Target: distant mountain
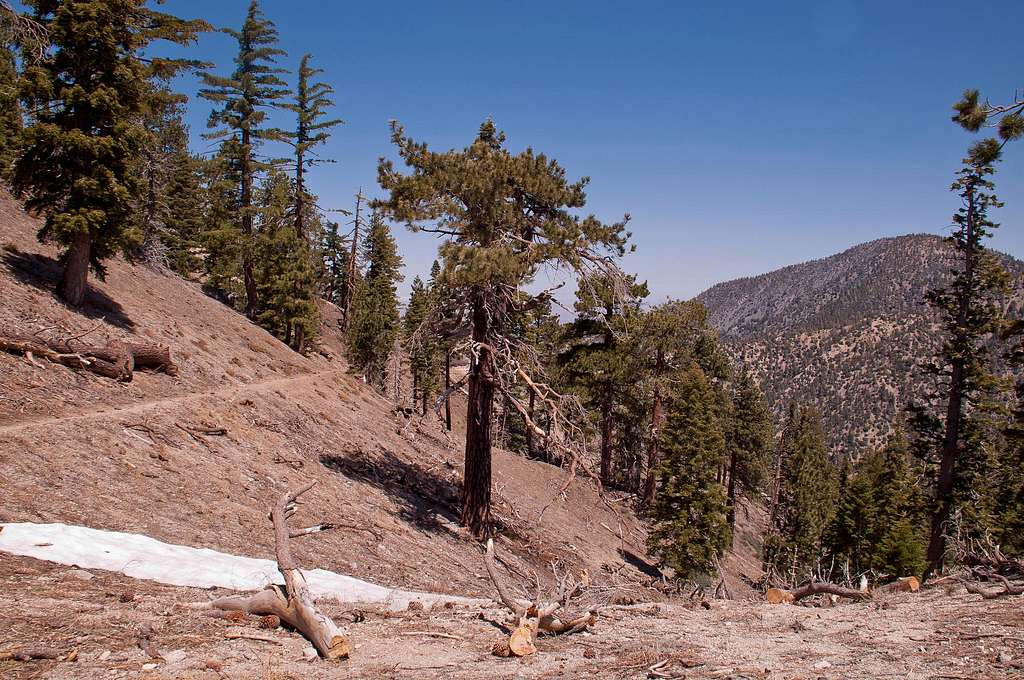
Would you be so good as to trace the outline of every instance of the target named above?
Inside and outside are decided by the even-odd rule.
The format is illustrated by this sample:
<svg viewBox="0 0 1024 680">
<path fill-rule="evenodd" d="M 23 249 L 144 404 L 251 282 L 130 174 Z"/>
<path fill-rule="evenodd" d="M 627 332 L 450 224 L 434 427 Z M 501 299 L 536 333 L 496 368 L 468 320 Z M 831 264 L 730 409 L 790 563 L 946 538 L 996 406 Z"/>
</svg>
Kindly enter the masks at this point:
<svg viewBox="0 0 1024 680">
<path fill-rule="evenodd" d="M 924 291 L 948 279 L 952 255 L 941 236 L 917 234 L 867 242 L 830 257 L 786 267 L 763 275 L 716 284 L 696 298 L 708 308 L 711 325 L 717 329 L 734 359 L 750 365 L 780 419 L 792 399 L 816 405 L 821 411 L 832 448 L 854 456 L 884 440 L 898 411 L 927 388 L 916 364 L 934 351 L 939 341 L 935 319 L 923 302 Z M 1004 255 L 1004 265 L 1019 278 L 1024 272 L 1024 263 Z"/>
</svg>

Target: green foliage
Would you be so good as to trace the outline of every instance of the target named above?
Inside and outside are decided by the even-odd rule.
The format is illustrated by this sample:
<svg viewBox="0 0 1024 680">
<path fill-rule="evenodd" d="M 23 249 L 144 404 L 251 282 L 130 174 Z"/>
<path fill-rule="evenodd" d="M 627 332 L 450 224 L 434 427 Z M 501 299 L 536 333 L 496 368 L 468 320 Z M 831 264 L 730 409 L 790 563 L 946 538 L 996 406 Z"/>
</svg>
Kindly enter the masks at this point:
<svg viewBox="0 0 1024 680">
<path fill-rule="evenodd" d="M 338 306 L 342 306 L 346 298 L 346 291 L 350 253 L 348 241 L 339 232 L 339 223 L 330 222 L 323 232 L 320 247 L 323 274 L 322 295 L 328 301 Z"/>
<path fill-rule="evenodd" d="M 926 537 L 923 500 L 911 469 L 907 439 L 898 429 L 884 449 L 871 452 L 864 456 L 840 489 L 836 515 L 829 533 L 829 550 L 838 565 L 845 568 L 851 576 L 871 571 L 892 577 L 920 574 L 925 564 L 925 543 Z"/>
<path fill-rule="evenodd" d="M 962 99 L 952 106 L 956 112 L 952 119 L 968 131 L 976 132 L 986 125 L 993 125 L 997 129 L 999 137 L 1005 142 L 1016 140 L 1024 136 L 1024 102 L 1017 96 L 1012 103 L 1004 105 L 993 105 L 987 102 L 981 103 L 979 90 L 969 89 L 963 93 Z"/>
<path fill-rule="evenodd" d="M 679 374 L 672 406 L 669 410 L 661 436 L 662 458 L 657 470 L 659 490 L 656 501 L 649 511 L 652 525 L 648 541 L 650 551 L 662 558 L 663 564 L 675 570 L 677 578 L 692 579 L 701 575 L 715 573 L 716 562 L 730 542 L 730 531 L 726 518 L 726 494 L 715 475 L 725 456 L 725 443 L 717 416 L 716 397 L 707 378 L 698 366 L 692 364 Z"/>
<path fill-rule="evenodd" d="M 731 472 L 735 477 L 738 489 L 752 496 L 760 492 L 766 483 L 774 438 L 770 413 L 764 395 L 744 365 L 732 394 L 727 437 L 727 447 L 731 457 L 735 457 L 735 467 Z"/>
<path fill-rule="evenodd" d="M 347 354 L 352 365 L 361 372 L 368 383 L 379 389 L 384 389 L 388 375 L 387 361 L 393 352 L 399 329 L 400 319 L 398 301 L 396 295 L 396 283 L 402 280 L 401 269 L 402 259 L 398 254 L 397 245 L 387 225 L 379 213 L 374 213 L 371 217 L 369 229 L 363 244 L 364 252 L 363 257 L 367 265 L 365 274 L 357 286 L 353 301 L 353 314 L 347 337 Z"/>
<path fill-rule="evenodd" d="M 430 396 L 436 392 L 440 381 L 440 359 L 439 344 L 435 336 L 425 324 L 435 311 L 435 301 L 432 292 L 417 275 L 412 282 L 409 301 L 403 321 L 404 325 L 404 335 L 410 362 L 410 368 L 423 411 L 426 412 L 427 402 Z"/>
<path fill-rule="evenodd" d="M 257 319 L 261 326 L 298 350 L 302 348 L 296 338 L 302 338 L 302 342 L 312 339 L 318 331 L 320 318 L 316 302 L 316 270 L 313 264 L 313 256 L 306 242 L 298 237 L 289 219 L 289 210 L 294 200 L 294 188 L 289 179 L 281 172 L 271 171 L 257 198 L 260 209 L 259 229 L 256 244 L 255 273 L 261 304 Z"/>
<path fill-rule="evenodd" d="M 12 175 L 14 162 L 21 144 L 22 122 L 21 108 L 18 99 L 18 74 L 13 47 L 0 39 L 0 180 L 9 180 Z"/>
<path fill-rule="evenodd" d="M 771 513 L 769 534 L 765 541 L 765 561 L 776 573 L 792 582 L 801 580 L 811 575 L 817 567 L 822 556 L 825 535 L 833 516 L 837 492 L 837 475 L 824 444 L 820 415 L 811 407 L 792 407 L 777 450 L 779 475 L 776 481 L 776 490 Z"/>
<path fill-rule="evenodd" d="M 40 61 L 28 64 L 21 82 L 21 99 L 34 113 L 32 124 L 25 130 L 23 150 L 15 165 L 13 184 L 19 194 L 27 195 L 26 208 L 45 215 L 39 238 L 73 248 L 73 258 L 67 262 L 61 293 L 73 304 L 79 304 L 85 289 L 85 260 L 102 276 L 102 261 L 120 250 L 129 250 L 138 244 L 140 235 L 133 225 L 133 212 L 139 189 L 133 163 L 147 141 L 140 121 L 146 105 L 151 71 L 139 56 L 153 40 L 161 39 L 183 44 L 191 43 L 205 24 L 185 21 L 148 9 L 144 0 L 34 0 L 28 3 L 36 18 L 48 31 L 52 47 Z M 163 75 L 178 68 L 173 61 L 161 60 Z"/>
</svg>

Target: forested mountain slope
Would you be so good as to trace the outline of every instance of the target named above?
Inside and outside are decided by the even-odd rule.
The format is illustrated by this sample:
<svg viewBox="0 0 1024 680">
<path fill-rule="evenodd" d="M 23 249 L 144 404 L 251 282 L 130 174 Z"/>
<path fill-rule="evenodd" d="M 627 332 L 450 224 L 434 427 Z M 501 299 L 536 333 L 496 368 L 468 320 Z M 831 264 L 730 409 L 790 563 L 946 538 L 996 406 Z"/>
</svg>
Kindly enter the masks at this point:
<svg viewBox="0 0 1024 680">
<path fill-rule="evenodd" d="M 936 235 L 915 234 L 872 241 L 823 259 L 793 265 L 768 273 L 718 284 L 697 297 L 708 308 L 711 325 L 719 331 L 735 361 L 747 361 L 763 387 L 777 416 L 782 417 L 789 402 L 794 399 L 814 404 L 821 410 L 832 447 L 855 456 L 865 448 L 878 444 L 888 431 L 896 413 L 925 391 L 927 384 L 917 367 L 922 357 L 929 356 L 939 339 L 933 317 L 923 302 L 924 291 L 946 280 L 951 264 L 944 241 Z M 1003 255 L 1004 264 L 1017 280 L 1024 271 L 1024 263 Z M 1012 306 L 1019 309 L 1020 299 L 1016 295 Z"/>
</svg>

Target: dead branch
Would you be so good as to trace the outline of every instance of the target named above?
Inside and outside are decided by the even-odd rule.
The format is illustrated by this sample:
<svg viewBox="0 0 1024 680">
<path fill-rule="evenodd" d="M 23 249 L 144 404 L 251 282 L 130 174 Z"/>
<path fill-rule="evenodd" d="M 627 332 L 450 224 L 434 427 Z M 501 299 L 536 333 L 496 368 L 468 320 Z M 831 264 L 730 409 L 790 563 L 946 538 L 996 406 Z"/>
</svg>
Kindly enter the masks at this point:
<svg viewBox="0 0 1024 680">
<path fill-rule="evenodd" d="M 818 582 L 813 581 L 803 586 L 792 590 L 791 593 L 796 602 L 805 597 L 821 594 L 829 594 L 857 601 L 870 599 L 872 596 L 870 592 L 847 588 L 830 583 Z"/>
<path fill-rule="evenodd" d="M 498 656 L 524 656 L 536 652 L 533 641 L 539 633 L 566 634 L 581 632 L 596 623 L 597 613 L 593 611 L 565 620 L 556 615 L 582 588 L 567 571 L 559 578 L 556 571 L 554 575 L 558 581 L 558 589 L 553 601 L 542 602 L 538 577 L 533 601 L 513 598 L 498 575 L 495 560 L 493 540 L 488 539 L 485 557 L 485 565 L 488 575 L 498 594 L 498 601 L 514 615 L 516 626 L 508 641 L 499 642 L 491 651 Z"/>
<path fill-rule="evenodd" d="M 58 660 L 64 653 L 56 650 L 44 648 L 31 648 L 4 652 L 0 652 L 0 661 L 6 660 L 10 660 L 22 662 L 27 662 L 35 660 Z"/>
<path fill-rule="evenodd" d="M 995 599 L 1007 596 L 1018 596 L 1024 594 L 1024 586 L 1014 586 L 1008 579 L 1001 575 L 995 573 L 994 577 L 1002 582 L 1003 586 L 1003 590 L 987 590 L 979 584 L 970 582 L 963 579 L 959 579 L 969 593 L 979 595 L 984 599 Z"/>
<path fill-rule="evenodd" d="M 221 598 L 208 604 L 211 608 L 229 611 L 240 611 L 257 615 L 275 615 L 309 640 L 324 659 L 335 660 L 348 657 L 351 650 L 348 642 L 331 619 L 317 610 L 301 570 L 290 552 L 290 539 L 294 533 L 289 529 L 287 520 L 295 513 L 297 499 L 316 485 L 315 481 L 307 484 L 296 491 L 286 493 L 280 497 L 271 512 L 275 538 L 275 548 L 279 570 L 285 579 L 284 589 L 274 584 L 256 594 L 241 597 L 237 596 Z"/>
<path fill-rule="evenodd" d="M 270 635 L 247 631 L 230 631 L 230 630 L 225 633 L 225 639 L 241 639 L 259 641 L 276 644 L 283 644 L 282 641 Z"/>
</svg>

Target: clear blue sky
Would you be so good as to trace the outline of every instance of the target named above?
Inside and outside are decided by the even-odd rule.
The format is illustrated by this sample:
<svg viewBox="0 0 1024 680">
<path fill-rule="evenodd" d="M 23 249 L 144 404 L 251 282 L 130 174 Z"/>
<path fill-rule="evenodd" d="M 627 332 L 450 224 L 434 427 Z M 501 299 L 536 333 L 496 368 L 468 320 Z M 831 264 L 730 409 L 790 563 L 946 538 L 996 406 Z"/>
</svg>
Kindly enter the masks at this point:
<svg viewBox="0 0 1024 680">
<path fill-rule="evenodd" d="M 529 145 L 558 159 L 572 177 L 591 175 L 588 209 L 609 221 L 631 212 L 637 252 L 625 264 L 650 282 L 655 298 L 692 296 L 714 283 L 830 254 L 872 238 L 914 232 L 943 232 L 957 203 L 947 188 L 972 137 L 949 122 L 950 106 L 965 87 L 977 87 L 994 99 L 1007 100 L 1024 84 L 1024 50 L 1020 42 L 1024 2 L 767 2 L 435 1 L 348 2 L 263 0 L 264 11 L 278 26 L 291 69 L 308 50 L 337 90 L 337 114 L 346 120 L 324 152 L 338 163 L 316 169 L 311 184 L 325 206 L 350 207 L 357 187 L 376 196 L 376 158 L 391 154 L 387 121 L 398 118 L 411 135 L 441 149 L 468 145 L 482 120 L 492 115 L 514 150 Z M 993 245 L 1024 257 L 1024 140 L 1009 147 L 995 180 L 1007 207 L 997 213 L 1003 225 Z M 167 10 L 232 28 L 242 24 L 248 0 L 167 0 Z M 396 228 L 409 279 L 427 270 L 438 245 L 433 238 Z M 235 46 L 227 35 L 206 35 L 195 52 L 229 73 Z M 195 135 L 204 130 L 208 103 L 193 99 L 191 121 Z M 179 85 L 191 94 L 196 83 L 185 78 Z"/>
</svg>

